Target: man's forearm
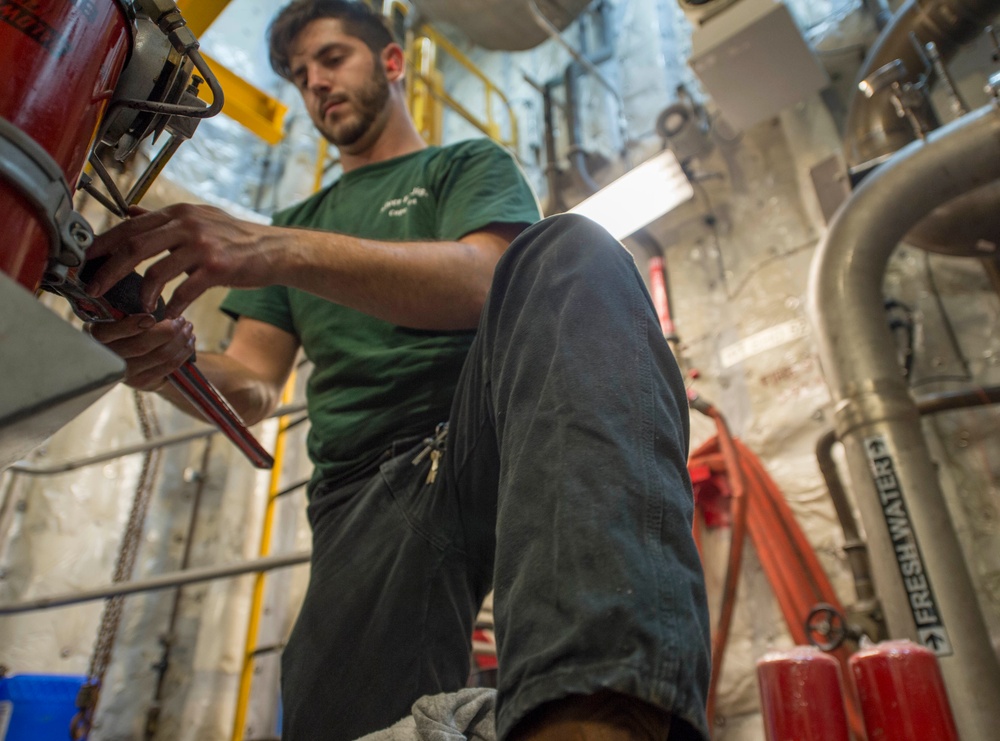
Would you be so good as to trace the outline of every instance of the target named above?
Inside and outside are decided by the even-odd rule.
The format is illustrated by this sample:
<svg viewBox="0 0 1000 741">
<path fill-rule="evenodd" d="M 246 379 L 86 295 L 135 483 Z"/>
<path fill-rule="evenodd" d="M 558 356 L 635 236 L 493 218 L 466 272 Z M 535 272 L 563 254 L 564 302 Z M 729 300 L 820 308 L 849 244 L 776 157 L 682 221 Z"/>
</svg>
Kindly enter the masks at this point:
<svg viewBox="0 0 1000 741">
<path fill-rule="evenodd" d="M 392 323 L 419 329 L 455 330 L 476 327 L 496 263 L 506 246 L 506 241 L 490 244 L 486 236 L 481 243 L 457 242 L 386 243 L 332 233 L 294 229 L 281 229 L 288 246 L 276 257 L 274 282 L 301 289 Z"/>
</svg>

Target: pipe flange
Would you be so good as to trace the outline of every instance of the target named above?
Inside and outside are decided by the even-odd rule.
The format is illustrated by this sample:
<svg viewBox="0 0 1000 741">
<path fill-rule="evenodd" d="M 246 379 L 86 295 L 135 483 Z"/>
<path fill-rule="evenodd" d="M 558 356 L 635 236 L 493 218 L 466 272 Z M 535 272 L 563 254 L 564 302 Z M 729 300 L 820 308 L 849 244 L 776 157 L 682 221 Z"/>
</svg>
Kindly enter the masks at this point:
<svg viewBox="0 0 1000 741">
<path fill-rule="evenodd" d="M 32 138 L 0 115 L 0 175 L 13 185 L 43 217 L 42 224 L 48 234 L 50 244 L 48 273 L 57 276 L 65 275 L 66 268 L 77 267 L 83 263 L 85 251 L 93 242 L 94 234 L 85 218 L 73 209 L 71 192 L 60 167 L 50 155 Z"/>
<path fill-rule="evenodd" d="M 985 87 L 985 91 L 989 96 L 990 94 L 995 101 L 1000 101 L 1000 71 L 990 76 Z"/>
<path fill-rule="evenodd" d="M 834 411 L 834 424 L 838 439 L 843 440 L 858 428 L 878 423 L 918 419 L 915 405 L 906 386 L 895 379 L 875 379 L 851 384 L 843 390 L 842 398 L 836 405 Z"/>
</svg>

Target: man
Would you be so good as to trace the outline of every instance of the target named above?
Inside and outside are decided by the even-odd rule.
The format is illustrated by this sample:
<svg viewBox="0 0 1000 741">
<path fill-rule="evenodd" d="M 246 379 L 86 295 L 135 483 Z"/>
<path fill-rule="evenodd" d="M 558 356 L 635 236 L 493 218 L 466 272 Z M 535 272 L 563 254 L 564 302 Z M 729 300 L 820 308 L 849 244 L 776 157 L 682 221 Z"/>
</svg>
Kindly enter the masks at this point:
<svg viewBox="0 0 1000 741">
<path fill-rule="evenodd" d="M 179 314 L 210 285 L 236 287 L 222 307 L 238 317 L 232 343 L 222 355 L 199 354 L 199 365 L 249 423 L 272 411 L 300 344 L 316 366 L 309 380 L 310 454 L 317 470 L 310 485 L 308 512 L 314 540 L 310 586 L 281 664 L 286 739 L 352 739 L 402 718 L 417 697 L 462 688 L 468 673 L 471 626 L 482 597 L 493 587 L 499 660 L 497 727 L 500 738 L 704 738 L 708 665 L 707 620 L 701 571 L 690 533 L 692 505 L 685 464 L 688 426 L 683 384 L 632 260 L 605 232 L 581 217 L 561 216 L 538 223 L 534 199 L 509 156 L 487 141 L 426 148 L 405 109 L 403 89 L 404 57 L 379 15 L 344 0 L 296 0 L 280 12 L 270 31 L 272 66 L 297 86 L 315 125 L 340 151 L 344 174 L 340 181 L 262 226 L 237 221 L 215 209 L 182 205 L 136 216 L 98 239 L 92 255 L 111 255 L 89 288 L 98 295 L 148 257 L 165 253 L 145 274 L 141 297 L 150 308 L 168 280 L 187 273 L 167 305 L 166 321 L 140 315 L 93 329 L 93 335 L 128 360 L 127 383 L 169 395 L 163 377 L 190 355 L 193 329 Z"/>
</svg>

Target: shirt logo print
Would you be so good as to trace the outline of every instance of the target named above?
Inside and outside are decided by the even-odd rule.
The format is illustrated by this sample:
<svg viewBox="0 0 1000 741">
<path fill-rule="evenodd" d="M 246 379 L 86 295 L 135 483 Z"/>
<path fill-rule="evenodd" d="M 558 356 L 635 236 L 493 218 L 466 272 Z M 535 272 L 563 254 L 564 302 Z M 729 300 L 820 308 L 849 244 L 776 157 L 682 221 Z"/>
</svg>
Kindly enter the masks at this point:
<svg viewBox="0 0 1000 741">
<path fill-rule="evenodd" d="M 416 185 L 409 193 L 404 196 L 387 200 L 382 206 L 380 210 L 380 214 L 386 214 L 390 217 L 401 217 L 407 214 L 410 207 L 416 205 L 420 199 L 428 197 L 429 193 L 425 188 Z"/>
</svg>

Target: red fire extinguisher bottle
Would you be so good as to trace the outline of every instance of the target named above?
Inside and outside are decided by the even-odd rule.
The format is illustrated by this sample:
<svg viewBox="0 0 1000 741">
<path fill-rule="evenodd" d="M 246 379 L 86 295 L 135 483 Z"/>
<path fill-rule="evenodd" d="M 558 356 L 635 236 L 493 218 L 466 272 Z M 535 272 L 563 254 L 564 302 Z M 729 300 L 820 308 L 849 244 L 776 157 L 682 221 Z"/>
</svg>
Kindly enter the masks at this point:
<svg viewBox="0 0 1000 741">
<path fill-rule="evenodd" d="M 936 656 L 930 649 L 907 640 L 884 641 L 862 649 L 849 658 L 849 666 L 859 697 L 868 738 L 880 741 L 911 741 L 915 739 L 933 739 L 937 741 L 958 741 L 958 735 Z"/>
<path fill-rule="evenodd" d="M 839 662 L 834 658 L 813 647 L 800 646 L 788 650 L 768 653 L 757 661 L 757 673 L 766 738 L 770 741 L 849 741 L 848 723 L 843 698 L 843 687 Z"/>
<path fill-rule="evenodd" d="M 4 2 L 0 30 L 0 113 L 8 126 L 31 138 L 27 143 L 29 161 L 39 149 L 58 165 L 71 191 L 75 186 L 132 44 L 126 4 L 120 0 L 78 0 L 71 2 Z M 8 177 L 0 176 L 0 270 L 31 291 L 38 287 L 50 254 L 49 232 L 52 226 L 43 223 L 47 217 L 26 195 L 23 187 Z M 12 137 L 4 136 L 4 146 L 21 148 Z"/>
</svg>

